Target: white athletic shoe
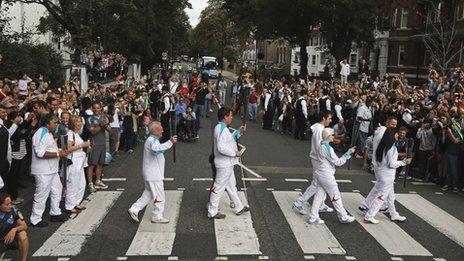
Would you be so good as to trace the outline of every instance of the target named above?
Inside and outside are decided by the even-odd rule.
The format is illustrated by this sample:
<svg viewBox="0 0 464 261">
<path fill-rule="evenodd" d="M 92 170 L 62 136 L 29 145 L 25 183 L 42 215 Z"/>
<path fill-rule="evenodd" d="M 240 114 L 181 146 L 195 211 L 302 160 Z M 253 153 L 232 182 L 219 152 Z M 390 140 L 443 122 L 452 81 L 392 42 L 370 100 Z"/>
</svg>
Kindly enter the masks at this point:
<svg viewBox="0 0 464 261">
<path fill-rule="evenodd" d="M 309 218 L 307 222 L 309 224 L 323 224 L 325 223 L 324 220 L 323 220 L 319 218 Z"/>
<path fill-rule="evenodd" d="M 381 221 L 379 221 L 373 217 L 369 217 L 365 216 L 364 219 L 365 222 L 368 222 L 373 224 L 377 224 Z"/>
<path fill-rule="evenodd" d="M 162 218 L 159 219 L 152 217 L 151 221 L 152 223 L 165 224 L 170 222 L 168 219 Z"/>
<path fill-rule="evenodd" d="M 334 209 L 329 207 L 327 205 L 323 207 L 324 208 L 319 209 L 319 213 L 329 213 L 334 211 Z"/>
<path fill-rule="evenodd" d="M 138 215 L 130 210 L 131 209 L 128 209 L 128 213 L 132 220 L 133 220 L 137 223 L 138 223 L 140 222 L 138 218 Z"/>
<path fill-rule="evenodd" d="M 90 182 L 88 185 L 89 192 L 92 193 L 96 192 L 97 190 L 94 185 L 93 182 Z"/>
<path fill-rule="evenodd" d="M 301 215 L 306 215 L 307 213 L 304 208 L 303 206 L 297 206 L 296 207 L 295 202 L 292 207 L 292 208 L 294 211 L 295 212 Z"/>
<path fill-rule="evenodd" d="M 351 223 L 355 221 L 355 218 L 353 216 L 347 215 L 345 219 L 340 219 L 339 221 L 344 224 L 346 224 Z"/>
<path fill-rule="evenodd" d="M 406 219 L 406 217 L 398 215 L 393 215 L 395 216 L 391 216 L 390 220 L 391 218 L 391 222 L 392 221 L 404 222 Z"/>
<path fill-rule="evenodd" d="M 97 181 L 96 181 L 94 185 L 96 189 L 106 189 L 109 187 L 105 184 L 100 180 L 99 180 Z"/>
</svg>

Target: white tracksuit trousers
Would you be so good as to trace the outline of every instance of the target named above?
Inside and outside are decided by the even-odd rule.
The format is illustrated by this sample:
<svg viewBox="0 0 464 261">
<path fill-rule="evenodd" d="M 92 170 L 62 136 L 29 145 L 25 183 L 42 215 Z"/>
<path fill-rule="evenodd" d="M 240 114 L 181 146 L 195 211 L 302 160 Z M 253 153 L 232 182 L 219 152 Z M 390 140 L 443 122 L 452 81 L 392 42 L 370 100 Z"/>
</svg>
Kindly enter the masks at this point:
<svg viewBox="0 0 464 261">
<path fill-rule="evenodd" d="M 299 207 L 303 207 L 305 203 L 309 201 L 310 198 L 314 196 L 317 191 L 318 187 L 318 182 L 316 178 L 315 177 L 316 175 L 314 171 L 313 172 L 313 180 L 312 180 L 310 185 L 305 191 L 294 203 L 295 206 Z M 316 166 L 317 162 L 312 159 L 311 158 L 312 165 L 314 170 L 314 166 Z M 323 200 L 321 207 L 320 205 L 321 208 L 325 208 L 326 206 Z"/>
<path fill-rule="evenodd" d="M 342 200 L 341 198 L 339 189 L 335 179 L 334 175 L 329 173 L 319 173 L 315 175 L 315 181 L 316 179 L 318 184 L 317 189 L 310 212 L 310 217 L 319 219 L 319 210 L 323 205 L 325 199 L 328 194 L 340 220 L 345 220 L 348 214 L 343 206 Z"/>
<path fill-rule="evenodd" d="M 225 190 L 228 192 L 230 199 L 234 202 L 235 206 L 235 213 L 239 212 L 244 207 L 238 195 L 236 185 L 236 181 L 234 173 L 234 166 L 223 168 L 217 168 L 216 178 L 210 191 L 210 199 L 208 205 L 208 217 L 213 217 L 218 213 L 219 203 L 222 196 Z"/>
<path fill-rule="evenodd" d="M 365 216 L 369 218 L 376 215 L 384 203 L 387 203 L 390 216 L 397 216 L 398 214 L 395 207 L 394 203 L 395 199 L 394 187 L 395 173 L 379 173 L 377 177 L 377 181 L 374 187 L 371 191 L 376 190 L 375 197 L 371 204 L 367 205 L 369 209 Z"/>
<path fill-rule="evenodd" d="M 374 168 L 374 172 L 376 180 L 376 182 L 374 186 L 370 191 L 368 195 L 363 201 L 361 204 L 362 207 L 369 208 L 369 206 L 371 206 L 377 195 L 380 187 L 383 185 L 381 179 L 379 179 L 377 173 L 379 171 Z M 388 207 L 388 205 L 386 201 L 385 201 L 383 205 L 380 207 L 383 208 Z"/>
<path fill-rule="evenodd" d="M 58 173 L 54 174 L 48 175 L 34 175 L 35 179 L 35 185 L 36 187 L 34 195 L 31 217 L 30 222 L 35 225 L 41 221 L 42 221 L 42 216 L 45 209 L 46 202 L 48 197 L 50 196 L 50 215 L 61 215 L 60 203 L 62 195 L 62 184 Z"/>
<path fill-rule="evenodd" d="M 163 181 L 145 181 L 145 189 L 141 196 L 130 208 L 131 212 L 135 213 L 137 215 L 139 211 L 146 207 L 149 202 L 153 202 L 155 207 L 153 211 L 152 215 L 155 219 L 159 219 L 163 218 L 165 203 L 165 196 L 164 185 Z"/>
<path fill-rule="evenodd" d="M 86 182 L 84 170 L 84 164 L 86 159 L 85 154 L 80 155 L 73 155 L 72 160 L 74 163 L 67 168 L 66 185 L 66 189 L 65 196 L 66 194 L 65 205 L 65 209 L 70 210 L 74 209 L 78 204 L 80 204 L 83 199 L 85 191 Z"/>
</svg>

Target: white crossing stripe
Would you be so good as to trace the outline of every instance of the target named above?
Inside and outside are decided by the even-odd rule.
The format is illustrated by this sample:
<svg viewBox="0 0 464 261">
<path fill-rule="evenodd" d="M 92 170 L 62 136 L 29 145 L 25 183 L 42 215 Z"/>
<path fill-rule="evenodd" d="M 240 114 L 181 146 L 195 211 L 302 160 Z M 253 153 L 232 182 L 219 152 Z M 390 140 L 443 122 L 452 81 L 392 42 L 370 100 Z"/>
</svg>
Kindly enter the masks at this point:
<svg viewBox="0 0 464 261">
<path fill-rule="evenodd" d="M 439 231 L 458 244 L 462 247 L 464 247 L 464 223 L 427 200 L 417 194 L 398 194 L 395 199 L 409 210 L 418 216 Z"/>
<path fill-rule="evenodd" d="M 213 181 L 213 178 L 193 178 L 192 181 Z"/>
<path fill-rule="evenodd" d="M 267 178 L 242 178 L 243 181 L 267 181 Z"/>
<path fill-rule="evenodd" d="M 311 225 L 307 223 L 307 217 L 296 213 L 292 210 L 292 206 L 295 200 L 299 197 L 300 193 L 291 191 L 272 191 L 273 194 L 299 244 L 304 254 L 346 254 L 346 252 L 325 224 L 315 225 Z"/>
<path fill-rule="evenodd" d="M 86 241 L 99 226 L 114 203 L 123 192 L 117 191 L 99 191 L 95 193 L 92 193 L 88 198 L 89 201 L 84 201 L 83 205 L 85 205 L 87 209 L 72 219 L 70 219 L 62 224 L 55 232 L 52 236 L 48 238 L 44 244 L 33 254 L 34 257 L 41 256 L 75 256 L 79 254 Z"/>
<path fill-rule="evenodd" d="M 289 178 L 285 178 L 285 181 L 288 182 L 309 182 L 308 179 L 301 179 Z"/>
<path fill-rule="evenodd" d="M 229 199 L 227 196 L 223 196 L 220 201 L 219 207 L 222 213 L 226 214 L 226 219 L 215 219 L 214 221 L 216 241 L 218 254 L 219 256 L 236 255 L 257 255 L 262 254 L 259 248 L 260 248 L 258 237 L 253 227 L 251 216 L 250 212 L 237 216 L 234 210 L 229 207 Z M 239 191 L 238 194 L 243 204 L 248 205 L 244 192 Z"/>
<path fill-rule="evenodd" d="M 102 178 L 102 181 L 126 181 L 126 178 Z"/>
<path fill-rule="evenodd" d="M 360 193 L 345 192 L 347 193 L 341 193 L 344 206 L 369 234 L 371 234 L 380 245 L 385 248 L 390 255 L 401 256 L 432 256 L 432 254 L 396 224 L 392 222 L 382 213 L 377 213 L 376 218 L 381 222 L 378 224 L 369 224 L 364 221 L 364 214 L 358 210 L 358 205 L 365 199 Z"/>
<path fill-rule="evenodd" d="M 415 181 L 411 182 L 411 184 L 415 185 L 424 186 L 433 186 L 438 184 L 431 182 L 413 182 Z"/>
<path fill-rule="evenodd" d="M 339 183 L 352 183 L 352 181 L 351 180 L 337 179 L 336 182 Z"/>
<path fill-rule="evenodd" d="M 151 223 L 152 212 L 154 208 L 153 204 L 148 204 L 141 222 L 129 248 L 126 253 L 126 256 L 146 256 L 163 255 L 167 256 L 171 255 L 172 250 L 176 234 L 176 227 L 179 215 L 182 199 L 183 191 L 169 190 L 166 193 L 164 216 L 171 221 L 166 224 L 157 224 Z"/>
<path fill-rule="evenodd" d="M 162 180 L 167 181 L 174 181 L 174 178 L 170 177 L 166 177 Z"/>
</svg>

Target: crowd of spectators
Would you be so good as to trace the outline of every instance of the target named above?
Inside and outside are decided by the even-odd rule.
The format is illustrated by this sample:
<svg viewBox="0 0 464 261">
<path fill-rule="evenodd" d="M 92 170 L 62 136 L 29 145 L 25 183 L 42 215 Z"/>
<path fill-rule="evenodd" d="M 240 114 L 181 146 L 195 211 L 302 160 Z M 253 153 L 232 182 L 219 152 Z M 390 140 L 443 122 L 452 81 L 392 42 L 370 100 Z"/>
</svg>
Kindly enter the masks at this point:
<svg viewBox="0 0 464 261">
<path fill-rule="evenodd" d="M 124 72 L 126 68 L 127 64 L 127 59 L 122 54 L 114 53 L 104 53 L 97 51 L 87 50 L 83 50 L 80 56 L 80 60 L 81 64 L 86 65 L 90 74 L 90 80 L 101 81 L 101 80 L 112 79 L 116 76 Z"/>
</svg>

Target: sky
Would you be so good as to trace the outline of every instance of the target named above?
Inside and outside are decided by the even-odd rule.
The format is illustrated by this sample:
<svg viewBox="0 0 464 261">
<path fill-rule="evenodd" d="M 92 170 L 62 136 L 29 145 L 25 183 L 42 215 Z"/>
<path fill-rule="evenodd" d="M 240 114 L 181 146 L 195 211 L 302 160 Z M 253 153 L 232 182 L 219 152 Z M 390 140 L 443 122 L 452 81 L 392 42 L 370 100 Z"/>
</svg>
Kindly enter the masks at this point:
<svg viewBox="0 0 464 261">
<path fill-rule="evenodd" d="M 194 27 L 198 24 L 200 15 L 202 10 L 208 5 L 207 0 L 189 0 L 192 6 L 192 9 L 187 8 L 186 11 L 186 12 L 189 17 L 189 21 L 192 27 Z"/>
</svg>

